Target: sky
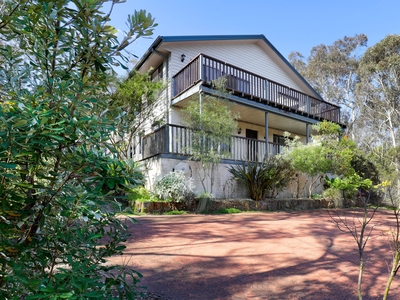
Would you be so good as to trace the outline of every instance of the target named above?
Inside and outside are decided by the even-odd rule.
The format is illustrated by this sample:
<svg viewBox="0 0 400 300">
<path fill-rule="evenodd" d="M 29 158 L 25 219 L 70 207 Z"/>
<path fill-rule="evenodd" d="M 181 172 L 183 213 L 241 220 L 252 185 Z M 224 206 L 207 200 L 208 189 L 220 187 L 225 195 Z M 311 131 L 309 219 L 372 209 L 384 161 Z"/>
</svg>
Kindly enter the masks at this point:
<svg viewBox="0 0 400 300">
<path fill-rule="evenodd" d="M 157 36 L 198 35 L 226 35 L 249 34 L 263 34 L 278 50 L 286 59 L 291 51 L 298 51 L 307 57 L 312 47 L 322 44 L 329 45 L 345 36 L 352 36 L 363 33 L 368 36 L 368 46 L 372 46 L 390 34 L 399 34 L 400 16 L 400 0 L 255 0 L 202 0 L 198 1 L 188 0 L 126 0 L 126 2 L 116 5 L 113 12 L 111 24 L 120 30 L 127 29 L 125 23 L 128 14 L 132 14 L 134 10 L 144 9 L 152 14 L 158 24 L 151 39 L 147 38 L 142 38 L 135 42 L 129 47 L 129 51 L 140 58 L 150 46 Z"/>
</svg>

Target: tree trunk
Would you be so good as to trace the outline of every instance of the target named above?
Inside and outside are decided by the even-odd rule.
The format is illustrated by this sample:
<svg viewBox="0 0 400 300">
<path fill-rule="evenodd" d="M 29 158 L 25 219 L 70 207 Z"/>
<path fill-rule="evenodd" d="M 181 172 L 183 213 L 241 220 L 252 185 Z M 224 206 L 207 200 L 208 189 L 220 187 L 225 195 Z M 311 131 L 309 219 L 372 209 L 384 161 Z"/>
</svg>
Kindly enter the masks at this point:
<svg viewBox="0 0 400 300">
<path fill-rule="evenodd" d="M 358 299 L 361 300 L 362 300 L 361 286 L 362 282 L 363 271 L 364 265 L 363 256 L 363 252 L 360 252 L 360 263 L 359 268 L 358 285 L 357 289 Z"/>
<path fill-rule="evenodd" d="M 398 251 L 397 250 L 393 259 L 392 268 L 390 275 L 388 279 L 384 294 L 383 299 L 383 300 L 387 300 L 388 298 L 389 293 L 391 284 L 396 274 L 398 269 L 398 265 L 400 260 L 400 252 Z"/>
</svg>

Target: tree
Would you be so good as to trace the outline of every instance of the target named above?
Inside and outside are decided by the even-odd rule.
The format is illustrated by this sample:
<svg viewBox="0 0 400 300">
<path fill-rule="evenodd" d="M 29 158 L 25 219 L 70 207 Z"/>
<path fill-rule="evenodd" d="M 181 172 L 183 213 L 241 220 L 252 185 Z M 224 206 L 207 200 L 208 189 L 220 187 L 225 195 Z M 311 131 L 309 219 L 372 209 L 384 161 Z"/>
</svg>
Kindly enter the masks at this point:
<svg viewBox="0 0 400 300">
<path fill-rule="evenodd" d="M 351 136 L 352 140 L 356 140 L 357 121 L 360 116 L 360 109 L 362 102 L 356 91 L 356 86 L 358 82 L 358 70 L 360 57 L 360 53 L 367 44 L 367 37 L 363 34 L 352 37 L 345 37 L 336 41 L 331 45 L 327 46 L 323 44 L 313 47 L 307 59 L 299 52 L 292 52 L 289 56 L 289 60 L 301 75 L 304 76 L 317 92 L 321 94 L 324 99 L 330 102 L 339 104 L 342 107 L 341 114 L 342 119 L 347 126 L 346 131 Z"/>
<path fill-rule="evenodd" d="M 117 129 L 111 139 L 113 146 L 118 149 L 118 155 L 120 159 L 129 159 L 129 150 L 136 146 L 134 137 L 146 122 L 152 119 L 159 117 L 155 115 L 156 107 L 161 104 L 157 100 L 160 92 L 164 86 L 163 82 L 159 81 L 152 82 L 149 73 L 142 74 L 132 71 L 128 77 L 119 79 L 116 85 L 114 93 L 112 95 L 110 105 L 112 107 L 119 107 L 120 111 L 110 110 L 114 112 Z"/>
<path fill-rule="evenodd" d="M 128 186 L 140 183 L 140 177 L 133 177 L 129 165 L 117 159 L 118 153 L 109 141 L 116 129 L 115 116 L 123 117 L 123 106 L 110 104 L 109 82 L 113 81 L 112 66 L 123 64 L 127 59 L 122 53 L 125 47 L 142 36 L 150 36 L 156 25 L 151 15 L 142 10 L 128 17 L 129 28 L 122 42 L 118 42 L 115 29 L 108 24 L 113 6 L 124 1 L 38 0 L 6 1 L 6 9 L 0 13 L 0 59 L 2 66 L 0 72 L 0 299 L 55 299 L 62 298 L 75 299 L 123 297 L 134 298 L 138 273 L 121 267 L 104 265 L 105 259 L 124 250 L 121 242 L 128 237 L 123 225 L 108 208 L 118 186 Z M 109 13 L 103 12 L 105 2 L 111 3 Z"/>
<path fill-rule="evenodd" d="M 368 193 L 362 200 L 362 211 L 360 216 L 358 211 L 349 212 L 343 211 L 336 211 L 336 215 L 330 215 L 336 227 L 343 232 L 350 233 L 356 242 L 358 251 L 359 259 L 359 269 L 357 289 L 357 295 L 359 300 L 362 300 L 362 280 L 364 271 L 365 261 L 365 248 L 372 233 L 375 226 L 372 221 L 377 211 L 378 206 L 371 208 L 369 207 L 370 193 Z M 371 187 L 368 182 L 364 187 L 369 188 Z M 347 216 L 348 212 L 353 215 L 349 218 Z"/>
<path fill-rule="evenodd" d="M 363 109 L 364 125 L 369 131 L 375 133 L 366 138 L 364 144 L 370 151 L 374 151 L 378 149 L 384 149 L 386 155 L 391 154 L 391 163 L 394 169 L 395 177 L 397 177 L 398 188 L 400 194 L 400 189 L 398 149 L 399 145 L 400 107 L 400 35 L 390 35 L 372 47 L 368 48 L 361 60 L 360 67 L 361 82 L 358 86 L 359 93 L 365 97 L 366 101 Z"/>
<path fill-rule="evenodd" d="M 198 162 L 198 166 L 197 170 L 205 193 L 209 192 L 212 196 L 215 170 L 217 166 L 226 153 L 228 152 L 231 145 L 231 137 L 232 133 L 237 127 L 237 122 L 234 120 L 239 117 L 233 115 L 228 102 L 223 98 L 225 82 L 223 78 L 219 80 L 214 82 L 217 88 L 218 93 L 216 96 L 206 95 L 201 95 L 198 99 L 192 98 L 188 106 L 183 109 L 183 114 L 185 123 L 191 130 L 191 143 L 187 150 L 190 155 L 190 159 Z M 209 189 L 207 189 L 206 180 L 208 178 L 210 182 Z"/>
</svg>

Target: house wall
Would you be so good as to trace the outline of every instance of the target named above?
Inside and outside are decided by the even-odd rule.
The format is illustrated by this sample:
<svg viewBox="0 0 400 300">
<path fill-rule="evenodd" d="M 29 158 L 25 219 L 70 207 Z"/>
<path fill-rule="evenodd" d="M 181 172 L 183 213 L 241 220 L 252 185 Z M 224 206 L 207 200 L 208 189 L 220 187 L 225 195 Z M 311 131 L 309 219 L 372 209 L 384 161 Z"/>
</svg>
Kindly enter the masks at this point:
<svg viewBox="0 0 400 300">
<path fill-rule="evenodd" d="M 146 176 L 146 188 L 151 189 L 155 182 L 162 174 L 164 175 L 176 170 L 184 171 L 188 179 L 192 176 L 195 189 L 195 194 L 198 195 L 204 191 L 201 182 L 202 174 L 201 167 L 198 162 L 181 160 L 179 159 L 154 157 L 145 161 L 142 167 Z M 224 199 L 248 198 L 248 194 L 245 187 L 240 183 L 232 178 L 232 174 L 227 169 L 231 166 L 228 164 L 219 164 L 215 172 L 214 178 L 213 193 L 213 198 Z M 277 198 L 292 198 L 295 193 L 297 188 L 296 181 L 293 181 L 287 188 L 280 193 Z M 307 197 L 308 188 L 305 175 L 298 175 L 297 181 L 302 191 L 300 198 Z M 322 193 L 323 187 L 321 186 L 313 192 L 316 193 Z M 209 189 L 210 185 L 210 181 L 208 178 L 205 182 L 207 188 Z"/>
</svg>

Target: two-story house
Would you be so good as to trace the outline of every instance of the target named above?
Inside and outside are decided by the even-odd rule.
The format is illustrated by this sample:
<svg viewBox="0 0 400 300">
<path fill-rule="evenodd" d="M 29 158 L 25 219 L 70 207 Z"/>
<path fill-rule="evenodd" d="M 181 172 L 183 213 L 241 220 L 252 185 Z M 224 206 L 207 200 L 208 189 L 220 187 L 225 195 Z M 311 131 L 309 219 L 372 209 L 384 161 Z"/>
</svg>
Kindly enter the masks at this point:
<svg viewBox="0 0 400 300">
<path fill-rule="evenodd" d="M 287 131 L 300 137 L 304 143 L 308 143 L 312 132 L 311 125 L 325 119 L 335 122 L 340 122 L 340 107 L 322 100 L 322 98 L 263 35 L 221 35 L 219 36 L 159 36 L 136 65 L 135 69 L 140 72 L 152 71 L 152 79 L 165 81 L 167 87 L 161 94 L 154 118 L 143 127 L 142 135 L 137 137 L 135 145 L 131 150 L 130 156 L 146 165 L 148 172 L 148 185 L 151 185 L 155 177 L 169 172 L 184 165 L 192 177 L 200 193 L 201 187 L 193 169 L 197 164 L 186 159 L 185 146 L 190 138 L 189 129 L 183 126 L 181 108 L 186 105 L 188 98 L 193 95 L 214 95 L 216 91 L 211 84 L 212 80 L 225 76 L 226 86 L 230 93 L 225 96 L 232 104 L 232 110 L 239 113 L 238 128 L 233 132 L 229 155 L 221 161 L 214 184 L 214 197 L 242 197 L 244 191 L 226 187 L 231 175 L 227 170 L 228 165 L 240 163 L 244 160 L 261 161 L 263 157 L 279 153 L 284 142 L 283 133 Z"/>
</svg>

